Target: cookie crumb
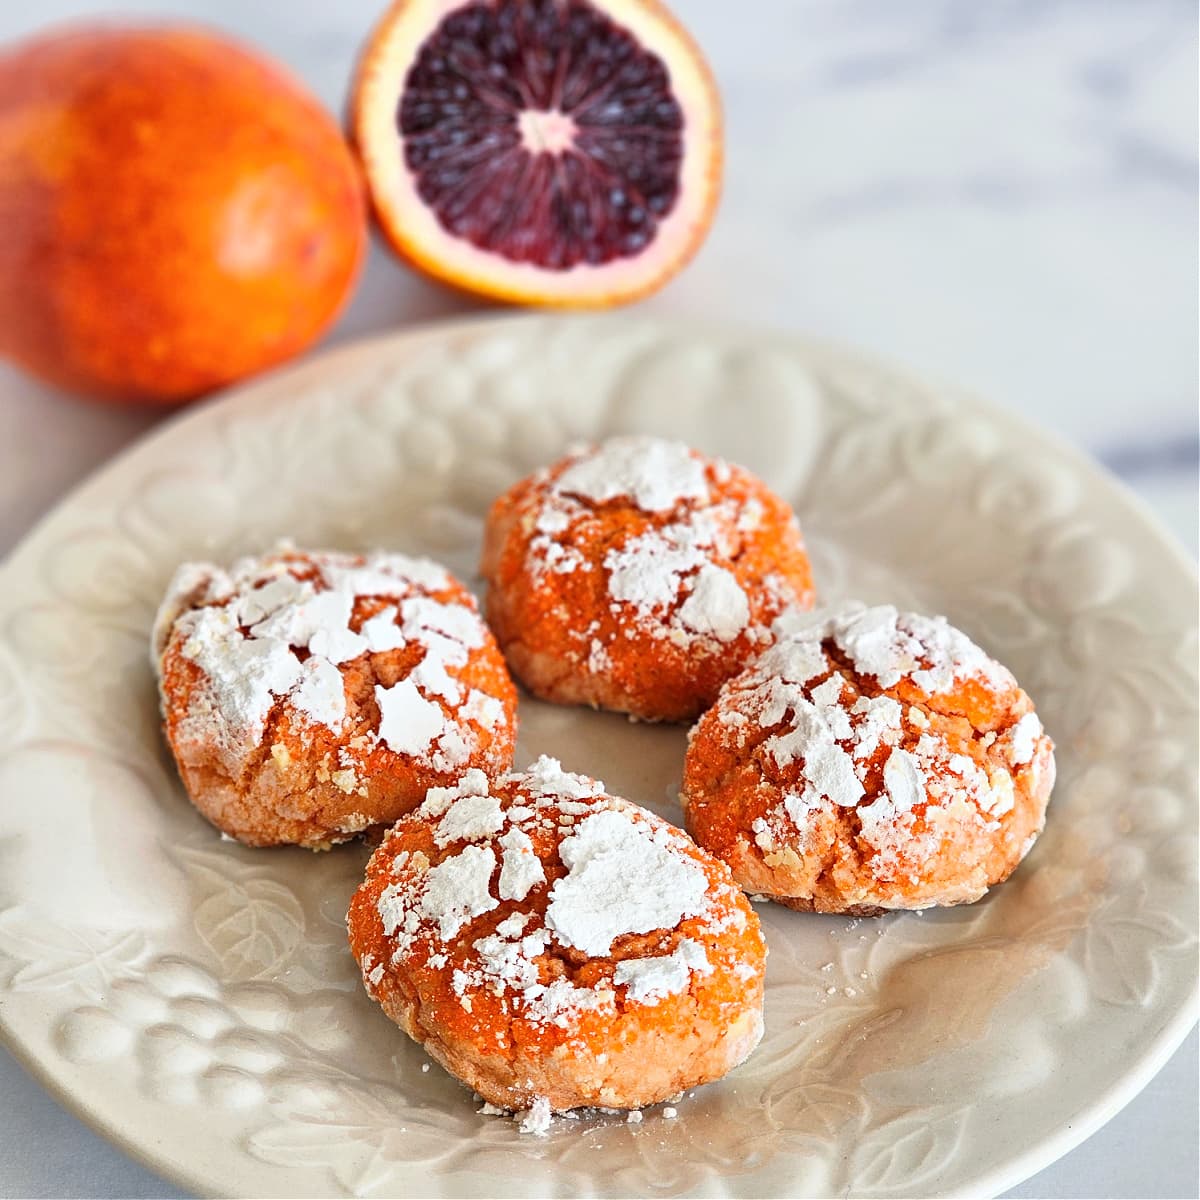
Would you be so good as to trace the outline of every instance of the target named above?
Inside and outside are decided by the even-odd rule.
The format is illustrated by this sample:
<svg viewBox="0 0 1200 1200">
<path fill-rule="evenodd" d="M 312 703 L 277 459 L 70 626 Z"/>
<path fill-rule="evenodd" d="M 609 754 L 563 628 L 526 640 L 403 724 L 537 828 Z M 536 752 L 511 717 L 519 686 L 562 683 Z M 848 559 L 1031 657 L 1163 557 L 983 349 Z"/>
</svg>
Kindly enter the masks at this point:
<svg viewBox="0 0 1200 1200">
<path fill-rule="evenodd" d="M 548 1098 L 541 1096 L 536 1096 L 533 1101 L 531 1108 L 525 1112 L 517 1115 L 519 1119 L 519 1132 L 523 1134 L 532 1134 L 536 1136 L 545 1136 L 551 1125 L 552 1116 Z"/>
</svg>

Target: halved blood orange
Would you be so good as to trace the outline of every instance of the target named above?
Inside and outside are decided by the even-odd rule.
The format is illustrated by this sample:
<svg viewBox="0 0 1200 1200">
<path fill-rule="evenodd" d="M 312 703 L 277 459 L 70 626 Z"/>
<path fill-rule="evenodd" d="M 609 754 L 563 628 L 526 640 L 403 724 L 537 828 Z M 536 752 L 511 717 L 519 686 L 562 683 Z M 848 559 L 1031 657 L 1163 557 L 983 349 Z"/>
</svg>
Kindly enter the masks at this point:
<svg viewBox="0 0 1200 1200">
<path fill-rule="evenodd" d="M 363 57 L 353 97 L 352 127 L 380 222 L 396 250 L 419 268 L 447 282 L 500 300 L 558 306 L 598 306 L 625 302 L 658 288 L 692 256 L 709 228 L 719 190 L 722 155 L 720 109 L 712 77 L 694 41 L 656 0 L 397 0 L 375 31 Z"/>
</svg>

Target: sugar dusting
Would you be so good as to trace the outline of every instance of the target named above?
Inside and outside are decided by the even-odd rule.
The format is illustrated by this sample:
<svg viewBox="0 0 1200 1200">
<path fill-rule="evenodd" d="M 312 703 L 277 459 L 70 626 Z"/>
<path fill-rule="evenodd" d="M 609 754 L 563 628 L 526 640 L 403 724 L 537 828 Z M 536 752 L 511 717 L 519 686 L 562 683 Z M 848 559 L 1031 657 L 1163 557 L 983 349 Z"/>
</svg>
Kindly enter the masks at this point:
<svg viewBox="0 0 1200 1200">
<path fill-rule="evenodd" d="M 972 678 L 1001 693 L 1016 688 L 1011 674 L 944 619 L 899 613 L 889 605 L 871 609 L 854 606 L 829 618 L 796 628 L 765 651 L 750 669 L 724 688 L 713 714 L 718 726 L 736 745 L 745 745 L 756 729 L 769 729 L 761 750 L 782 770 L 798 770 L 799 786 L 785 790 L 773 809 L 753 823 L 751 834 L 768 863 L 791 847 L 804 851 L 812 831 L 836 809 L 856 809 L 862 839 L 874 850 L 866 863 L 878 879 L 894 878 L 904 862 L 923 861 L 937 854 L 941 844 L 939 830 L 952 821 L 991 830 L 1014 807 L 1013 769 L 1033 759 L 1043 729 L 1032 711 L 1018 718 L 998 741 L 1005 760 L 986 770 L 966 754 L 951 754 L 944 739 L 929 733 L 929 715 L 914 704 L 905 709 L 892 695 L 861 695 L 830 652 L 844 657 L 856 673 L 890 689 L 907 678 L 931 696 Z M 882 763 L 882 778 L 867 797 L 868 775 Z"/>
<path fill-rule="evenodd" d="M 548 1098 L 541 1096 L 536 1096 L 533 1101 L 531 1108 L 520 1116 L 518 1124 L 519 1131 L 523 1134 L 532 1134 L 538 1136 L 544 1136 L 549 1130 L 551 1123 L 551 1108 Z"/>
<path fill-rule="evenodd" d="M 431 964 L 456 956 L 449 987 L 467 1012 L 481 990 L 496 996 L 515 1019 L 568 1031 L 589 1011 L 616 1015 L 619 1003 L 655 1006 L 716 969 L 696 937 L 679 938 L 668 953 L 650 951 L 616 961 L 584 983 L 558 968 L 578 951 L 602 962 L 622 936 L 674 930 L 685 917 L 696 917 L 715 933 L 724 927 L 714 902 L 731 903 L 737 889 L 712 883 L 690 853 L 686 836 L 652 815 L 606 795 L 600 782 L 565 771 L 556 760 L 542 756 L 529 769 L 490 781 L 481 771 L 470 771 L 453 787 L 431 789 L 418 815 L 434 823 L 434 843 L 449 853 L 432 867 L 424 854 L 403 851 L 391 860 L 391 878 L 376 904 L 394 963 L 422 953 Z M 503 904 L 505 916 L 473 923 Z"/>
<path fill-rule="evenodd" d="M 608 574 L 608 591 L 617 614 L 628 608 L 636 618 L 648 623 L 654 634 L 684 644 L 706 636 L 720 642 L 730 642 L 745 631 L 750 621 L 749 601 L 734 573 L 710 561 L 714 543 L 706 534 L 689 525 L 683 524 L 645 532 L 609 552 L 603 564 Z"/>
<path fill-rule="evenodd" d="M 427 593 L 449 589 L 452 579 L 437 563 L 396 554 L 297 554 L 284 547 L 277 554 L 239 560 L 228 571 L 206 564 L 185 564 L 176 572 L 156 619 L 154 638 L 156 668 L 170 638 L 176 637 L 183 656 L 198 666 L 205 676 L 180 726 L 188 737 L 215 745 L 226 768 L 235 773 L 260 743 L 269 714 L 281 701 L 299 722 L 341 732 L 348 711 L 342 667 L 364 655 L 389 652 L 415 643 L 424 653 L 411 674 L 390 687 L 376 686 L 380 720 L 372 736 L 399 754 L 428 757 L 436 770 L 452 771 L 466 763 L 478 744 L 476 726 L 493 730 L 504 716 L 501 702 L 472 688 L 467 695 L 451 673 L 467 664 L 471 651 L 485 644 L 484 627 L 472 603 L 444 602 Z M 354 627 L 357 602 L 371 599 L 391 602 Z M 361 786 L 355 777 L 343 791 Z"/>
<path fill-rule="evenodd" d="M 449 940 L 471 919 L 497 907 L 498 901 L 490 895 L 489 884 L 496 865 L 496 857 L 492 848 L 469 845 L 456 855 L 429 869 L 426 874 L 420 911 L 423 916 L 436 923 L 439 938 L 444 942 Z"/>
<path fill-rule="evenodd" d="M 446 811 L 435 831 L 436 845 L 443 846 L 458 840 L 478 840 L 497 832 L 504 826 L 505 818 L 499 799 L 485 793 L 461 795 Z"/>
<path fill-rule="evenodd" d="M 1015 686 L 1011 674 L 941 616 L 928 617 L 912 613 L 900 613 L 891 605 L 868 608 L 850 608 L 829 621 L 829 635 L 859 673 L 875 677 L 881 687 L 892 687 L 906 677 L 928 694 L 943 692 L 970 678 L 979 678 L 996 690 Z"/>
<path fill-rule="evenodd" d="M 527 833 L 518 828 L 512 828 L 499 840 L 503 851 L 502 865 L 499 883 L 499 895 L 502 900 L 523 901 L 533 886 L 545 881 L 544 869 L 539 858 L 535 855 L 532 841 Z"/>
<path fill-rule="evenodd" d="M 1025 765 L 1033 759 L 1039 739 L 1043 731 L 1041 723 L 1035 713 L 1030 712 L 1023 715 L 1008 735 L 1012 762 L 1016 765 Z"/>
<path fill-rule="evenodd" d="M 398 754 L 420 755 L 444 730 L 445 716 L 441 706 L 425 697 L 411 679 L 405 679 L 388 688 L 376 684 L 376 698 L 380 711 L 379 738 Z"/>
<path fill-rule="evenodd" d="M 754 622 L 751 601 L 731 564 L 742 538 L 761 524 L 764 505 L 755 497 L 736 499 L 719 490 L 732 476 L 723 460 L 707 460 L 681 443 L 649 437 L 619 437 L 578 453 L 536 498 L 527 563 L 534 575 L 551 576 L 602 570 L 613 616 L 649 635 L 682 648 L 723 646 L 743 636 L 760 645 L 770 641 L 770 631 Z M 645 519 L 632 525 L 629 536 L 610 547 L 598 564 L 573 544 L 573 530 L 586 528 L 600 505 L 624 499 L 649 517 L 667 518 L 662 524 Z M 611 667 L 606 637 L 590 630 L 580 648 L 580 666 L 592 674 L 605 675 Z M 776 608 L 808 603 L 784 579 L 773 576 L 760 582 Z"/>
<path fill-rule="evenodd" d="M 712 970 L 702 945 L 685 937 L 670 956 L 655 956 L 618 963 L 614 976 L 614 983 L 627 985 L 629 998 L 653 1006 L 662 998 L 685 990 L 692 973 L 709 974 Z"/>
<path fill-rule="evenodd" d="M 557 479 L 554 489 L 561 494 L 579 496 L 598 504 L 621 498 L 627 498 L 645 512 L 668 512 L 687 502 L 706 503 L 710 497 L 703 462 L 682 443 L 648 437 L 626 436 L 612 438 L 601 445 L 580 455 Z"/>
<path fill-rule="evenodd" d="M 651 830 L 627 812 L 608 810 L 587 815 L 576 827 L 576 832 L 561 842 L 558 853 L 569 873 L 554 884 L 546 914 L 547 924 L 565 944 L 593 956 L 608 955 L 617 936 L 675 927 L 685 916 L 697 914 L 705 903 L 708 883 L 704 871 L 693 862 L 680 857 L 671 844 L 671 832 L 663 827 Z"/>
</svg>

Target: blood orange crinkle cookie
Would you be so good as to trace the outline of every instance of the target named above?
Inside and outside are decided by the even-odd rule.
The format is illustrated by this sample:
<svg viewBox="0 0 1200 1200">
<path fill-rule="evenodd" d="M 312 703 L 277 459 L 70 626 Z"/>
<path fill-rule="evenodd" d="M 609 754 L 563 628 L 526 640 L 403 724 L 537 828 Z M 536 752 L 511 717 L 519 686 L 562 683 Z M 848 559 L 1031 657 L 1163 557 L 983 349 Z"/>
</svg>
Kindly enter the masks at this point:
<svg viewBox="0 0 1200 1200">
<path fill-rule="evenodd" d="M 501 772 L 511 765 L 515 736 L 516 690 L 472 596 L 439 564 L 396 554 L 353 555 L 287 550 L 238 561 L 228 571 L 209 564 L 186 564 L 176 571 L 156 621 L 153 643 L 166 734 L 188 793 L 196 807 L 223 832 L 253 846 L 289 843 L 321 849 L 396 819 L 420 803 L 429 787 L 450 782 L 471 767 Z"/>
<path fill-rule="evenodd" d="M 748 1056 L 760 1039 L 765 947 L 757 919 L 726 867 L 661 818 L 607 793 L 598 781 L 562 771 L 556 760 L 542 757 L 526 772 L 495 778 L 471 770 L 454 788 L 432 790 L 420 809 L 398 822 L 375 852 L 349 909 L 349 939 L 369 993 L 400 1026 L 443 1066 L 494 1105 L 544 1114 L 584 1106 L 633 1109 L 722 1076 Z"/>
<path fill-rule="evenodd" d="M 646 437 L 618 437 L 570 456 L 515 485 L 493 504 L 486 528 L 482 570 L 489 583 L 486 614 L 513 670 L 530 690 L 545 699 L 623 711 L 643 719 L 674 721 L 693 718 L 713 701 L 721 684 L 771 642 L 770 625 L 784 610 L 811 608 L 813 594 L 809 564 L 792 510 L 751 473 L 673 442 Z"/>
<path fill-rule="evenodd" d="M 943 618 L 898 613 L 894 607 L 851 608 L 782 639 L 728 685 L 690 733 L 682 796 L 688 828 L 700 844 L 728 863 L 741 886 L 797 909 L 866 913 L 973 902 L 1015 870 L 1041 830 L 1055 775 L 1052 741 L 1044 733 L 1032 703 L 1010 673 Z"/>
</svg>

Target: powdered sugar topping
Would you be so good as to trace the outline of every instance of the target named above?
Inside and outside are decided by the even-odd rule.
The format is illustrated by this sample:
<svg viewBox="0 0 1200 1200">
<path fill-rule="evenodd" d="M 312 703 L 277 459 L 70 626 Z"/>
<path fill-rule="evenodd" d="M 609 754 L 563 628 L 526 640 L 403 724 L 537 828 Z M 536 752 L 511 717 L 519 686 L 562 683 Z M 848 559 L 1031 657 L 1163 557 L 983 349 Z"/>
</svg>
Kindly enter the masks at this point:
<svg viewBox="0 0 1200 1200">
<path fill-rule="evenodd" d="M 723 689 L 713 715 L 722 737 L 745 746 L 758 728 L 770 730 L 760 747 L 780 771 L 796 771 L 799 786 L 781 787 L 777 804 L 751 828 L 755 843 L 769 856 L 788 844 L 803 849 L 810 830 L 840 810 L 855 808 L 862 838 L 874 849 L 868 867 L 880 878 L 892 878 L 903 860 L 911 864 L 938 852 L 946 822 L 964 822 L 989 830 L 1014 807 L 1014 782 L 1010 767 L 1032 760 L 1042 727 L 1032 712 L 1013 724 L 999 743 L 1007 756 L 983 765 L 965 753 L 952 753 L 945 737 L 931 731 L 938 715 L 911 704 L 907 709 L 892 695 L 859 692 L 862 680 L 893 688 L 907 677 L 931 697 L 973 678 L 1003 693 L 1016 686 L 1010 674 L 943 619 L 901 614 L 889 606 L 866 610 L 859 606 L 792 632 L 762 654 L 753 666 Z M 881 771 L 868 797 L 868 776 Z M 842 670 L 843 655 L 859 678 Z M 984 750 L 997 739 L 993 733 L 984 740 Z"/>
<path fill-rule="evenodd" d="M 604 783 L 580 774 L 564 771 L 559 760 L 542 754 L 521 777 L 523 790 L 527 790 L 532 797 L 563 801 L 582 800 L 602 796 L 604 792 Z"/>
<path fill-rule="evenodd" d="M 496 864 L 494 850 L 470 844 L 459 853 L 426 870 L 421 877 L 421 887 L 415 903 L 412 888 L 402 883 L 389 885 L 381 894 L 378 907 L 385 933 L 396 938 L 402 950 L 410 944 L 422 920 L 432 923 L 443 942 L 453 937 L 469 920 L 497 907 L 497 901 L 490 895 L 489 883 Z M 401 865 L 406 865 L 409 859 L 406 854 Z"/>
<path fill-rule="evenodd" d="M 926 798 L 926 777 L 918 759 L 915 755 L 899 747 L 893 747 L 884 766 L 884 786 L 892 803 L 898 811 L 910 811 Z"/>
<path fill-rule="evenodd" d="M 496 865 L 496 857 L 492 848 L 468 845 L 460 853 L 429 869 L 421 909 L 424 916 L 437 922 L 439 936 L 443 942 L 449 940 L 470 919 L 497 907 L 497 900 L 490 895 L 489 884 Z"/>
<path fill-rule="evenodd" d="M 528 834 L 518 828 L 512 828 L 499 839 L 503 852 L 501 872 L 499 882 L 499 895 L 502 900 L 523 901 L 534 886 L 545 881 L 544 867 L 534 852 L 533 844 Z"/>
<path fill-rule="evenodd" d="M 912 613 L 900 613 L 891 605 L 870 608 L 851 608 L 832 618 L 827 627 L 827 634 L 848 658 L 858 672 L 875 677 L 881 687 L 892 687 L 906 677 L 928 694 L 943 692 L 973 676 L 1000 690 L 1014 686 L 1011 675 L 943 617 L 928 617 Z"/>
<path fill-rule="evenodd" d="M 773 614 L 790 606 L 808 606 L 812 595 L 781 572 L 746 583 L 737 562 L 748 540 L 762 524 L 768 507 L 743 481 L 730 487 L 736 473 L 723 460 L 706 458 L 682 444 L 650 437 L 620 437 L 574 454 L 562 467 L 541 472 L 527 489 L 517 527 L 527 538 L 523 569 L 552 592 L 567 587 L 558 576 L 601 573 L 612 620 L 596 619 L 587 628 L 575 630 L 565 654 L 587 674 L 604 678 L 622 661 L 613 648 L 630 630 L 682 649 L 714 654 L 741 637 L 760 647 L 772 640 L 762 608 Z M 624 510 L 615 540 L 604 536 L 611 528 L 600 506 L 618 499 L 637 507 L 638 514 Z M 793 519 L 786 536 L 800 545 L 799 530 Z"/>
<path fill-rule="evenodd" d="M 406 645 L 407 640 L 399 624 L 398 617 L 398 609 L 394 606 L 389 606 L 362 623 L 361 634 L 367 644 L 369 652 L 380 653 L 402 648 Z"/>
<path fill-rule="evenodd" d="M 799 760 L 805 781 L 819 795 L 825 796 L 840 806 L 853 807 L 862 798 L 864 791 L 852 757 L 839 743 L 853 735 L 849 715 L 836 701 L 820 703 L 813 699 L 797 697 L 791 707 L 794 713 L 791 727 L 785 732 L 773 735 L 766 741 L 766 750 L 780 767 Z"/>
<path fill-rule="evenodd" d="M 618 963 L 614 975 L 614 983 L 627 986 L 627 996 L 632 1001 L 654 1006 L 664 997 L 682 992 L 687 986 L 692 973 L 710 974 L 713 969 L 702 946 L 692 939 L 683 938 L 671 955 L 628 960 Z"/>
<path fill-rule="evenodd" d="M 243 742 L 256 742 L 276 697 L 288 694 L 301 679 L 301 663 L 286 644 L 275 639 L 246 639 L 241 636 L 235 617 L 224 608 L 205 607 L 183 615 L 176 623 L 186 631 L 181 652 L 205 672 L 209 681 L 208 693 L 194 706 L 189 718 L 210 718 L 218 742 L 226 752 L 239 750 Z"/>
<path fill-rule="evenodd" d="M 709 496 L 703 461 L 681 443 L 649 437 L 626 436 L 613 438 L 577 457 L 557 479 L 554 486 L 555 492 L 581 497 L 598 504 L 627 497 L 644 512 L 668 512 L 685 502 L 707 503 Z"/>
<path fill-rule="evenodd" d="M 376 902 L 380 919 L 393 945 L 391 962 L 398 962 L 424 940 L 427 963 L 444 965 L 453 956 L 448 985 L 468 1012 L 481 988 L 499 996 L 506 1009 L 528 1021 L 568 1029 L 586 1012 L 616 1012 L 616 989 L 623 988 L 628 1002 L 654 1005 L 687 989 L 691 977 L 715 970 L 703 945 L 694 937 L 681 937 L 670 952 L 617 961 L 611 972 L 587 985 L 544 965 L 552 959 L 570 962 L 567 951 L 580 951 L 594 958 L 608 956 L 622 935 L 674 930 L 685 917 L 698 917 L 720 930 L 707 873 L 685 851 L 686 839 L 664 822 L 605 795 L 601 783 L 563 770 L 555 760 L 542 757 L 528 771 L 491 780 L 474 770 L 452 788 L 431 788 L 419 816 L 434 825 L 434 844 L 446 851 L 462 840 L 470 843 L 431 867 L 423 853 L 404 850 L 391 860 L 392 879 Z M 504 904 L 503 919 L 489 918 L 482 933 L 468 929 L 472 921 Z M 549 864 L 555 881 L 547 888 Z"/>
<path fill-rule="evenodd" d="M 519 1133 L 543 1136 L 548 1132 L 551 1122 L 551 1108 L 548 1098 L 541 1096 L 536 1096 L 533 1101 L 531 1108 L 521 1115 L 518 1125 Z"/>
<path fill-rule="evenodd" d="M 340 671 L 331 661 L 313 653 L 302 665 L 299 683 L 291 693 L 290 698 L 293 708 L 304 715 L 312 722 L 331 728 L 338 728 L 346 717 L 346 700 L 343 679 Z"/>
<path fill-rule="evenodd" d="M 680 524 L 647 531 L 632 538 L 607 553 L 603 565 L 608 574 L 608 590 L 616 614 L 629 607 L 654 635 L 685 646 L 698 638 L 711 638 L 723 643 L 732 641 L 746 630 L 751 616 L 748 598 L 733 572 L 711 561 L 711 540 L 694 526 Z"/>
<path fill-rule="evenodd" d="M 381 553 L 363 557 L 335 554 L 299 555 L 286 548 L 265 558 L 240 560 L 228 571 L 202 564 L 186 564 L 177 571 L 156 623 L 155 644 L 161 653 L 173 629 L 179 632 L 181 652 L 205 673 L 204 685 L 195 691 L 185 721 L 188 734 L 216 745 L 229 769 L 235 772 L 262 737 L 265 721 L 277 701 L 284 700 L 300 720 L 340 731 L 348 713 L 342 666 L 363 655 L 388 652 L 416 643 L 424 654 L 408 677 L 389 687 L 375 687 L 380 716 L 377 738 L 399 753 L 430 756 L 436 770 L 453 770 L 470 759 L 475 734 L 444 707 L 464 703 L 463 719 L 491 730 L 504 718 L 501 702 L 476 690 L 466 691 L 449 672 L 468 663 L 470 651 L 484 645 L 484 626 L 472 606 L 440 601 L 421 589 L 448 589 L 452 582 L 444 569 L 431 561 Z M 357 601 L 373 597 L 392 602 L 352 628 Z"/>
<path fill-rule="evenodd" d="M 679 610 L 678 617 L 682 625 L 700 635 L 710 635 L 722 642 L 732 641 L 744 631 L 750 619 L 750 610 L 746 595 L 734 575 L 730 571 L 706 562 L 693 579 L 690 592 Z"/>
<path fill-rule="evenodd" d="M 1009 742 L 1011 759 L 1014 764 L 1020 766 L 1029 763 L 1033 758 L 1037 747 L 1037 743 L 1043 732 L 1041 723 L 1035 712 L 1028 712 L 1021 717 L 1009 733 Z"/>
<path fill-rule="evenodd" d="M 391 749 L 399 754 L 419 755 L 425 752 L 433 740 L 443 732 L 445 725 L 445 715 L 439 704 L 426 698 L 411 679 L 403 679 L 391 687 L 375 686 L 376 699 L 380 710 L 379 737 Z"/>
<path fill-rule="evenodd" d="M 576 832 L 560 844 L 559 855 L 569 873 L 553 885 L 545 921 L 564 943 L 592 956 L 609 955 L 614 941 L 625 934 L 675 927 L 685 916 L 698 914 L 704 906 L 709 882 L 700 866 L 680 856 L 670 844 L 670 835 L 664 828 L 652 829 L 621 810 L 604 810 L 584 818 L 576 827 Z"/>
<path fill-rule="evenodd" d="M 489 794 L 461 796 L 448 808 L 438 825 L 435 834 L 435 843 L 441 847 L 458 840 L 479 840 L 499 831 L 506 821 L 499 799 Z"/>
</svg>

